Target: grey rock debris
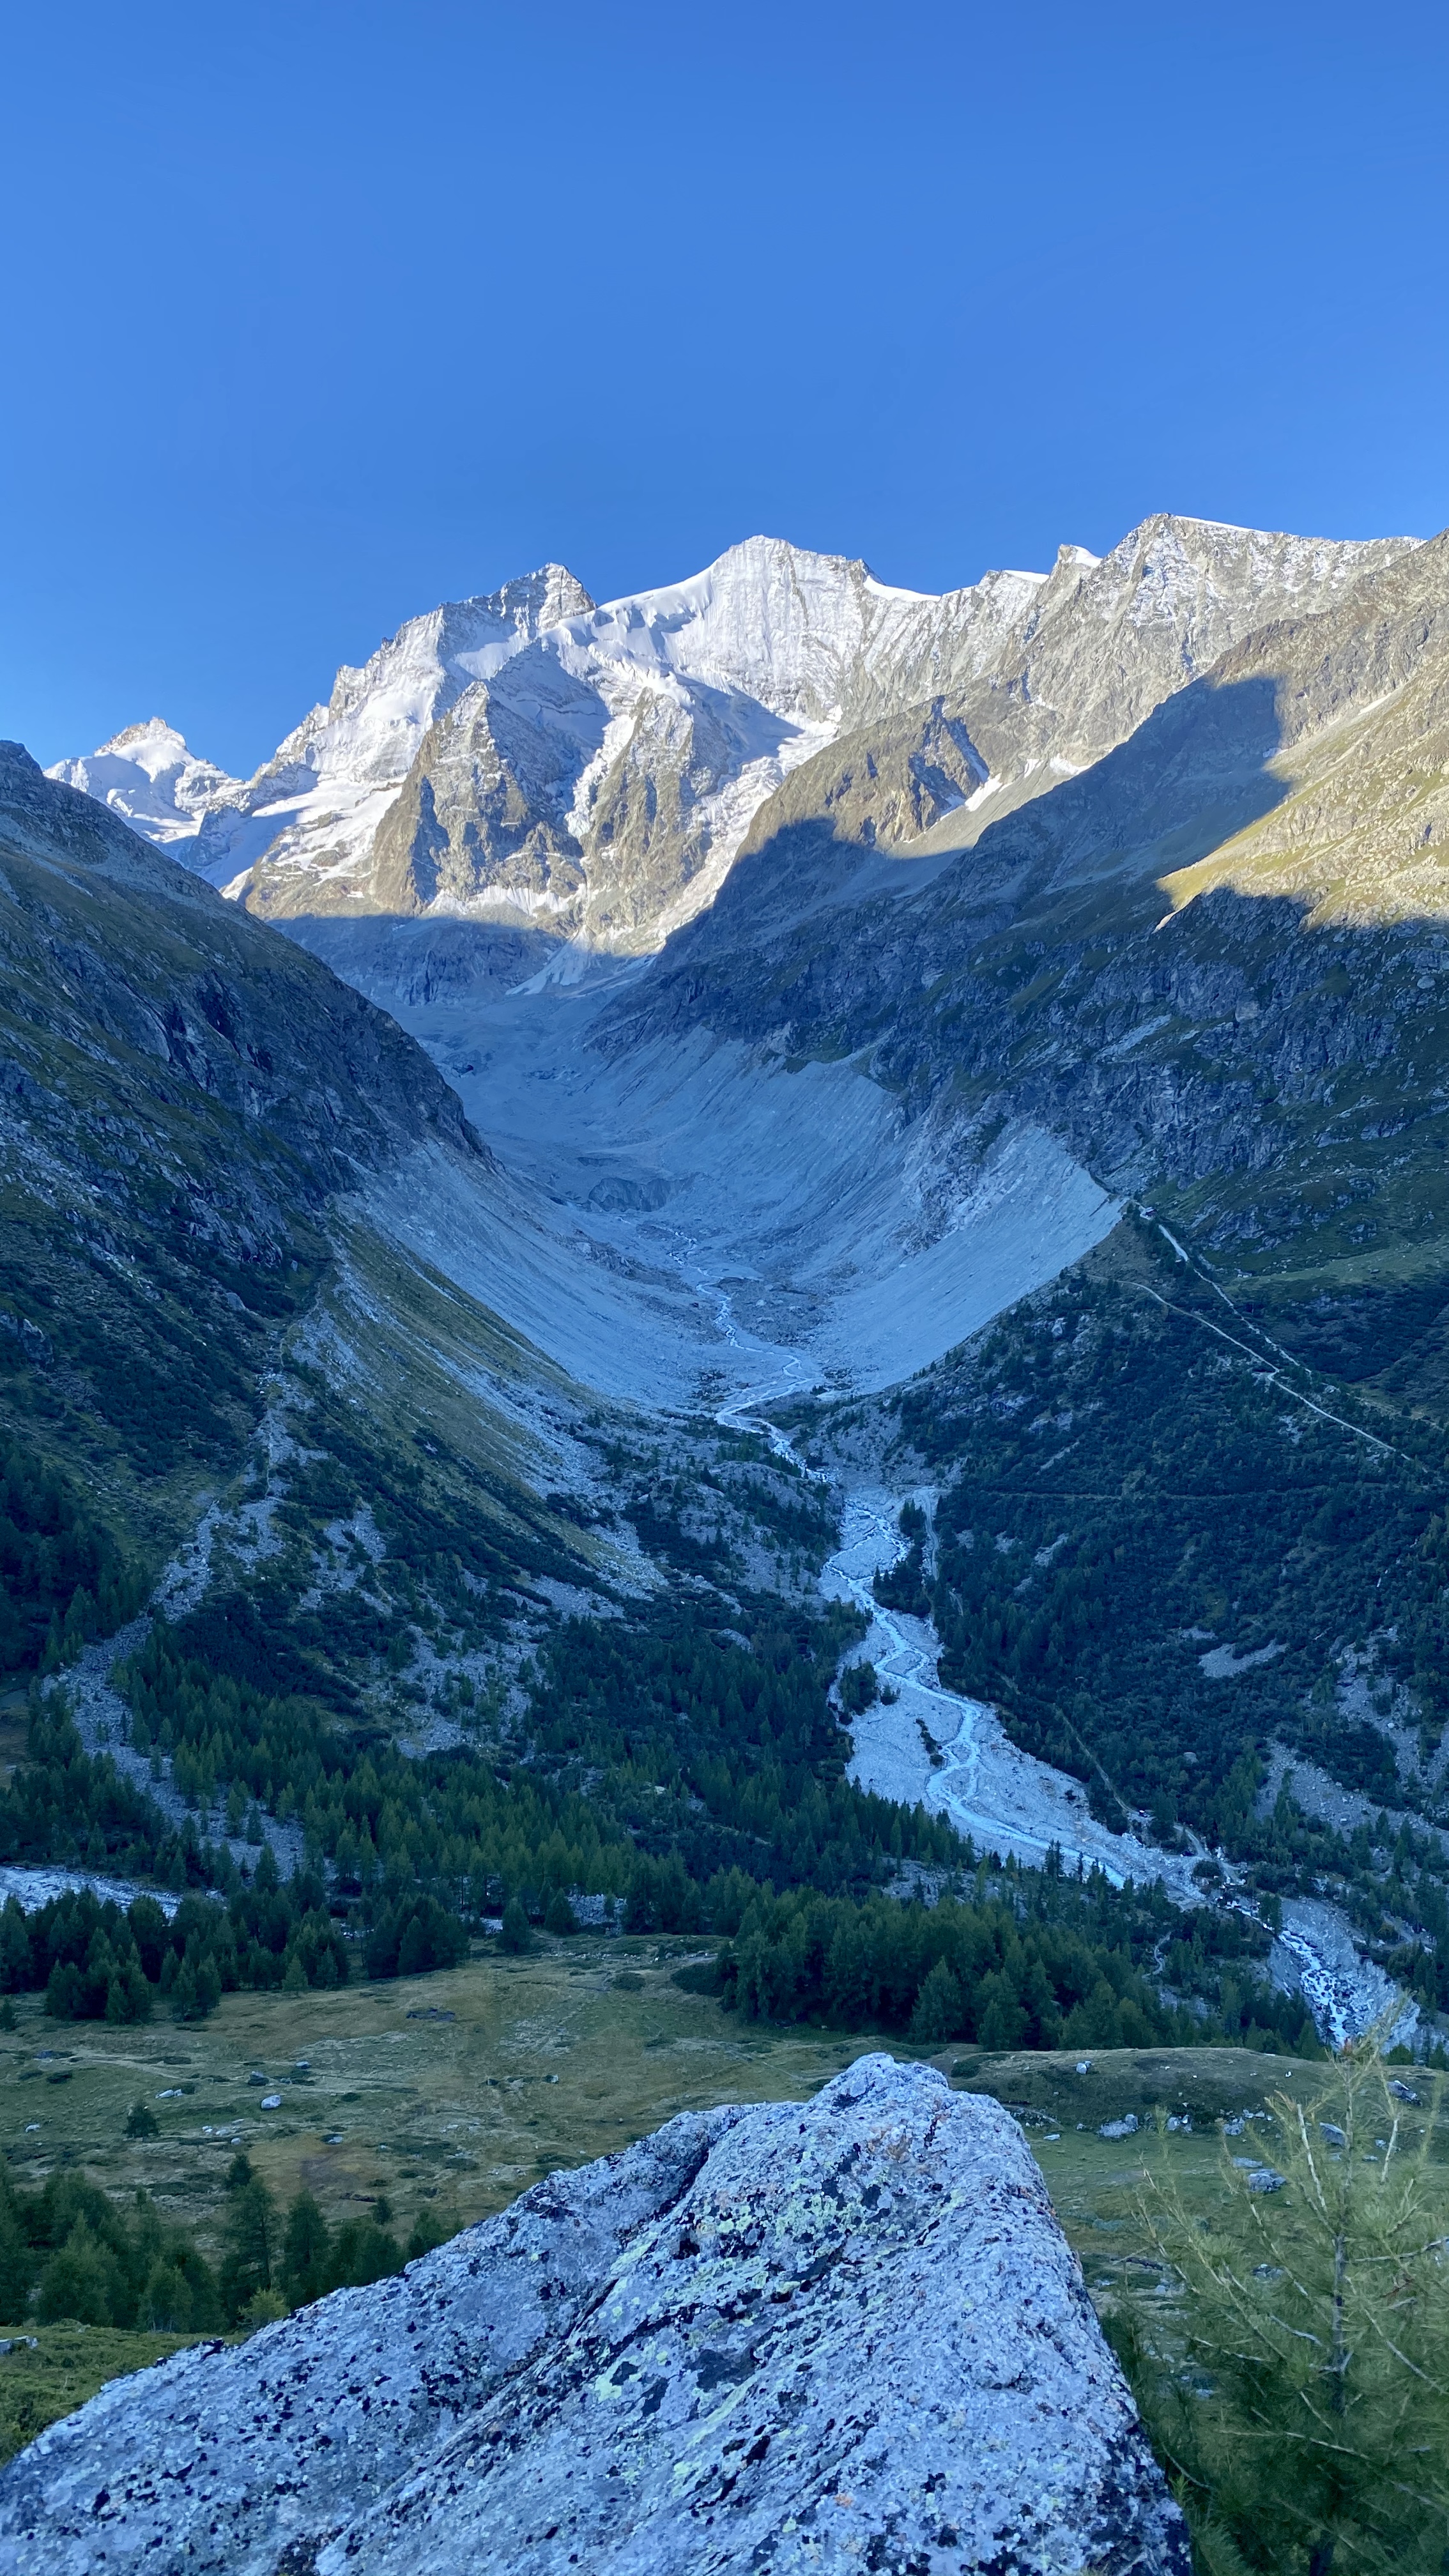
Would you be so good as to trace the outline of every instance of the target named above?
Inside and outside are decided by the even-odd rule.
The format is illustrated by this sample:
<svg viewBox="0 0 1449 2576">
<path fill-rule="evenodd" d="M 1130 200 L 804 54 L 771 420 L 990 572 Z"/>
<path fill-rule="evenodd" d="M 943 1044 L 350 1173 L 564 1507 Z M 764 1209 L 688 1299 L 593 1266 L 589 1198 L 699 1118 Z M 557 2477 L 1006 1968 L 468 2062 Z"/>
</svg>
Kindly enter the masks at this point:
<svg viewBox="0 0 1449 2576">
<path fill-rule="evenodd" d="M 620 2156 L 551 2180 L 388 2283 L 336 2295 L 233 2348 L 204 2347 L 112 2387 L 38 2440 L 0 2476 L 0 2568 L 37 2576 L 128 2570 L 195 2576 L 403 2576 L 403 2571 L 608 2570 L 612 2576 L 862 2567 L 890 2576 L 978 2570 L 1189 2576 L 1189 2545 L 1023 2139 L 999 2104 L 952 2091 L 936 2069 L 865 2056 L 810 2101 L 686 2115 Z"/>
</svg>

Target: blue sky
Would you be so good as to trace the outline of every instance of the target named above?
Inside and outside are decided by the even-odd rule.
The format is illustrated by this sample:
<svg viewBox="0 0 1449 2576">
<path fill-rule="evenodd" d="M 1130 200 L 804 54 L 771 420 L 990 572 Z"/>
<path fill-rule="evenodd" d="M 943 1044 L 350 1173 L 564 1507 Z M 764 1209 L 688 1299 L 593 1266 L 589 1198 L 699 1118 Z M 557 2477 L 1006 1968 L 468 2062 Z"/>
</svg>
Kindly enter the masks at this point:
<svg viewBox="0 0 1449 2576">
<path fill-rule="evenodd" d="M 9 12 L 0 139 L 6 378 L 0 410 L 0 727 L 49 761 L 156 712 L 229 767 L 249 771 L 317 697 L 407 615 L 555 556 L 601 597 L 684 575 L 755 529 L 866 559 L 884 580 L 939 590 L 1000 564 L 1048 565 L 1062 540 L 1102 549 L 1155 508 L 1339 536 L 1432 531 L 1449 519 L 1448 15 L 1441 6 L 1238 5 L 874 5 L 457 5 L 457 0 L 235 0 L 227 10 L 75 0 L 65 10 Z"/>
</svg>

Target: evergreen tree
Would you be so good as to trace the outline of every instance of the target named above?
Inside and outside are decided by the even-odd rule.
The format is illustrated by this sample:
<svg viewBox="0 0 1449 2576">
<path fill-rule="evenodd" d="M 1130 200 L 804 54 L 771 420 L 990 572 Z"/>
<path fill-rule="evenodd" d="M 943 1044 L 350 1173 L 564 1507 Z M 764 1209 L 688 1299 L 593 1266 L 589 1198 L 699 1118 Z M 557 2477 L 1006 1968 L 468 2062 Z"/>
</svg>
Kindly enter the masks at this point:
<svg viewBox="0 0 1449 2576">
<path fill-rule="evenodd" d="M 1158 2254 L 1187 2292 L 1177 2337 L 1167 2319 L 1132 2302 L 1110 2324 L 1149 2430 L 1188 2512 L 1207 2575 L 1380 2576 L 1439 2569 L 1449 2538 L 1449 2300 L 1443 2275 L 1446 2214 L 1438 2101 L 1417 2147 L 1405 2149 L 1378 2050 L 1382 2029 L 1347 2051 L 1334 2137 L 1287 2097 L 1275 2098 L 1275 2158 L 1286 2187 L 1265 2192 L 1224 2154 L 1222 2211 L 1209 2223 L 1189 2214 L 1170 2185 L 1157 2188 L 1145 2211 Z"/>
<path fill-rule="evenodd" d="M 371 2218 L 346 2221 L 336 2234 L 329 2255 L 329 2287 L 362 2286 L 397 2272 L 401 2265 L 401 2253 L 395 2238 Z"/>
<path fill-rule="evenodd" d="M 296 2196 L 289 2207 L 282 2256 L 282 2286 L 291 2305 L 299 2306 L 320 2297 L 329 2286 L 330 2233 L 323 2212 L 312 2194 L 304 2190 Z"/>
<path fill-rule="evenodd" d="M 983 1977 L 977 1993 L 976 2019 L 978 2040 L 984 2049 L 1001 2052 L 1012 2051 L 1022 2043 L 1028 2027 L 1028 2015 L 1016 1993 L 1012 1977 L 1004 1970 Z"/>
<path fill-rule="evenodd" d="M 124 2322 L 127 2304 L 124 2281 L 115 2255 L 84 2216 L 78 2219 L 61 2246 L 48 2258 L 40 2277 L 37 2311 L 42 2323 L 64 2320 L 93 2325 L 111 2325 Z"/>
<path fill-rule="evenodd" d="M 24 2315 L 34 2269 L 32 2256 L 8 2188 L 0 2187 L 0 2318 L 11 2324 L 17 2323 Z"/>
<path fill-rule="evenodd" d="M 277 2249 L 276 2214 L 273 2196 L 262 2179 L 252 2174 L 248 2166 L 248 2175 L 231 2191 L 223 2228 L 224 2254 L 220 2278 L 222 2299 L 228 2316 L 239 2317 L 257 2292 L 272 2289 Z"/>
<path fill-rule="evenodd" d="M 159 2254 L 148 2271 L 140 2303 L 140 2324 L 151 2331 L 177 2333 L 188 2332 L 194 2322 L 190 2287 L 183 2272 L 175 2260 Z"/>
<path fill-rule="evenodd" d="M 910 2039 L 927 2048 L 934 2048 L 961 2035 L 965 2021 L 965 2001 L 959 1981 L 945 1961 L 938 1960 L 926 1977 L 920 1989 L 909 2025 Z"/>
</svg>

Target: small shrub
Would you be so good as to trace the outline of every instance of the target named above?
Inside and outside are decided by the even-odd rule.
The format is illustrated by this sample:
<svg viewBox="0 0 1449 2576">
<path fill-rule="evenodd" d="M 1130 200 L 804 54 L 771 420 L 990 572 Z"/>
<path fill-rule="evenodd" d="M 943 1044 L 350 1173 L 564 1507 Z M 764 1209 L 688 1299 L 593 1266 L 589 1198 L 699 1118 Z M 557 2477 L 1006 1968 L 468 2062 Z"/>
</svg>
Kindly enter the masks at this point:
<svg viewBox="0 0 1449 2576">
<path fill-rule="evenodd" d="M 237 2322 L 251 2333 L 264 2326 L 281 2320 L 288 2312 L 286 2301 L 277 2291 L 265 2288 L 255 2291 L 239 2312 Z"/>
</svg>

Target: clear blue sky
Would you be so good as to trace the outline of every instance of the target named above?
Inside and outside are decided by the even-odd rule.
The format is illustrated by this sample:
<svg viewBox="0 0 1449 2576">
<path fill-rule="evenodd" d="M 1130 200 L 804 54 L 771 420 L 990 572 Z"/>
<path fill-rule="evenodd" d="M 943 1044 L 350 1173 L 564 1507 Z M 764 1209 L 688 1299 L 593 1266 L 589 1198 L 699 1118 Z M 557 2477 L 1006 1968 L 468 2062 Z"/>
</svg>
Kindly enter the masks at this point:
<svg viewBox="0 0 1449 2576">
<path fill-rule="evenodd" d="M 1102 549 L 1155 508 L 1334 535 L 1432 531 L 1449 519 L 1449 13 L 1440 5 L 1156 0 L 1150 5 L 729 0 L 729 7 L 533 0 L 232 0 L 227 8 L 75 0 L 7 12 L 0 131 L 5 377 L 0 413 L 0 726 L 49 761 L 158 711 L 225 765 L 249 771 L 332 680 L 409 614 L 556 556 L 601 597 L 683 575 L 755 529 L 866 558 L 885 580 L 939 590 L 1001 563 L 1046 566 L 1063 539 Z"/>
</svg>

